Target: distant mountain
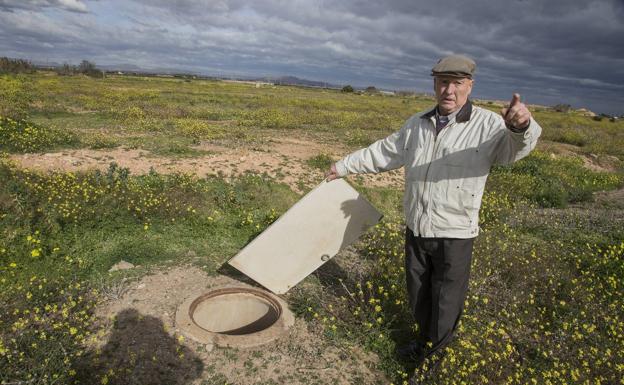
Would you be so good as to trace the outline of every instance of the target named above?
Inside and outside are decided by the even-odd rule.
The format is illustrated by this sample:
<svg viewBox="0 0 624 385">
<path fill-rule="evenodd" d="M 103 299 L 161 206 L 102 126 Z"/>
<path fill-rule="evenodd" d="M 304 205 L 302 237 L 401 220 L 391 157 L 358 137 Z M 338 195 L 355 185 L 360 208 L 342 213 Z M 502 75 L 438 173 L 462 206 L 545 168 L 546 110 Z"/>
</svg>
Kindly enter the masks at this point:
<svg viewBox="0 0 624 385">
<path fill-rule="evenodd" d="M 114 65 L 97 65 L 97 67 L 103 70 L 110 71 L 114 71 L 135 72 L 140 72 L 144 71 L 141 67 L 131 64 L 116 64 Z"/>
<path fill-rule="evenodd" d="M 128 64 L 102 65 L 95 63 L 97 68 L 106 71 L 117 71 L 140 72 L 144 70 L 136 65 Z M 38 67 L 45 68 L 53 68 L 60 67 L 64 64 L 69 62 L 60 63 L 53 61 L 32 61 L 32 64 Z M 79 65 L 79 63 L 68 63 L 74 65 Z M 152 72 L 159 72 L 159 70 L 155 70 L 157 71 Z"/>
<path fill-rule="evenodd" d="M 101 64 L 95 63 L 97 68 L 109 72 L 113 72 L 118 71 L 122 72 L 170 75 L 193 75 L 202 77 L 227 79 L 232 77 L 225 76 L 205 75 L 197 71 L 190 71 L 186 70 L 182 71 L 169 68 L 152 68 L 146 69 L 133 64 Z M 295 85 L 311 87 L 341 88 L 341 86 L 325 82 L 309 80 L 292 76 L 282 76 L 278 77 L 248 77 L 242 78 L 239 80 L 258 81 L 268 82 L 280 85 Z M 36 66 L 46 68 L 54 68 L 62 66 L 65 63 L 60 63 L 52 61 L 31 61 Z M 80 63 L 72 63 L 71 64 L 77 65 Z"/>
<path fill-rule="evenodd" d="M 31 61 L 32 64 L 37 67 L 48 68 L 53 68 L 61 66 L 61 65 L 63 65 L 53 61 L 44 61 L 46 62 L 40 61 Z"/>
</svg>

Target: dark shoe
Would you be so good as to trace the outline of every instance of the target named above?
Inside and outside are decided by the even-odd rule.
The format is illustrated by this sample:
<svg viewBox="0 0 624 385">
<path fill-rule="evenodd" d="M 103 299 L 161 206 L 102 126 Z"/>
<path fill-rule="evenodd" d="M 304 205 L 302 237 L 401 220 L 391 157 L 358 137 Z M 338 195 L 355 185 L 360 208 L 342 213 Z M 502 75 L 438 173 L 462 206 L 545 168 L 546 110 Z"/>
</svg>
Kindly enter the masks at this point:
<svg viewBox="0 0 624 385">
<path fill-rule="evenodd" d="M 408 344 L 397 348 L 396 354 L 401 360 L 406 361 L 410 361 L 415 362 L 418 366 L 424 359 L 425 355 L 425 351 L 424 347 L 419 341 L 413 341 Z"/>
<path fill-rule="evenodd" d="M 444 348 L 435 352 L 434 352 L 427 357 L 428 364 L 428 368 L 427 373 L 430 375 L 434 375 L 447 353 L 446 349 Z"/>
<path fill-rule="evenodd" d="M 446 354 L 446 349 L 442 349 L 437 351 L 428 353 L 423 359 L 420 365 L 416 367 L 413 374 L 409 380 L 409 385 L 417 385 L 429 380 L 434 377 L 437 371 L 439 366 L 443 360 Z"/>
</svg>

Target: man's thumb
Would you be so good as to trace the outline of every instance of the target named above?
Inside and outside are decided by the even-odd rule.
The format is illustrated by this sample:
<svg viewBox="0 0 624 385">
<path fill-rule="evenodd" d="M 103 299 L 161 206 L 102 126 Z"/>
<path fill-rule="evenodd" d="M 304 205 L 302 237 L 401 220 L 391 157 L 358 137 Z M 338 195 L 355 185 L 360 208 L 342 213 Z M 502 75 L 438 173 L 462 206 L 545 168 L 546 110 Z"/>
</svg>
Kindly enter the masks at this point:
<svg viewBox="0 0 624 385">
<path fill-rule="evenodd" d="M 515 106 L 520 103 L 520 94 L 516 93 L 514 93 L 512 97 L 512 99 L 509 108 L 511 108 Z"/>
</svg>

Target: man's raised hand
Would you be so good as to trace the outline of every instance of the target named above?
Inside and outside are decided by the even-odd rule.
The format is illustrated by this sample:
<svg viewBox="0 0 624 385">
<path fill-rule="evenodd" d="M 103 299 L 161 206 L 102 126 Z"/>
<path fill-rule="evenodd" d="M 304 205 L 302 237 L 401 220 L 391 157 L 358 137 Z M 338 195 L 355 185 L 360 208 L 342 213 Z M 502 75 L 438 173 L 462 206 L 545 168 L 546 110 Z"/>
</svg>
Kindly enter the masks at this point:
<svg viewBox="0 0 624 385">
<path fill-rule="evenodd" d="M 512 127 L 518 129 L 523 129 L 527 128 L 530 123 L 531 114 L 527 107 L 520 100 L 520 96 L 518 93 L 514 93 L 511 101 L 508 107 L 506 107 L 501 110 L 501 114 L 503 117 L 507 126 Z"/>
</svg>

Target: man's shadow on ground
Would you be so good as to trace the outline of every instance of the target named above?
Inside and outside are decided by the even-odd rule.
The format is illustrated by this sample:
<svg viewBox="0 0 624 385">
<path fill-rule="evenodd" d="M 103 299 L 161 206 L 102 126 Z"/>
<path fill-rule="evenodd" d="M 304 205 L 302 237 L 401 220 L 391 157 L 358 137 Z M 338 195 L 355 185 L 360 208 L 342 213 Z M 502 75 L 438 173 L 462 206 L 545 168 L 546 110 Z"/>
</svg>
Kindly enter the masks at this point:
<svg viewBox="0 0 624 385">
<path fill-rule="evenodd" d="M 77 366 L 77 376 L 79 383 L 88 384 L 128 385 L 180 385 L 189 384 L 194 380 L 200 377 L 203 370 L 203 365 L 201 361 L 192 351 L 166 332 L 161 320 L 151 316 L 140 314 L 136 309 L 128 308 L 117 314 L 110 337 L 106 345 L 101 348 L 90 350 L 79 362 Z"/>
</svg>

